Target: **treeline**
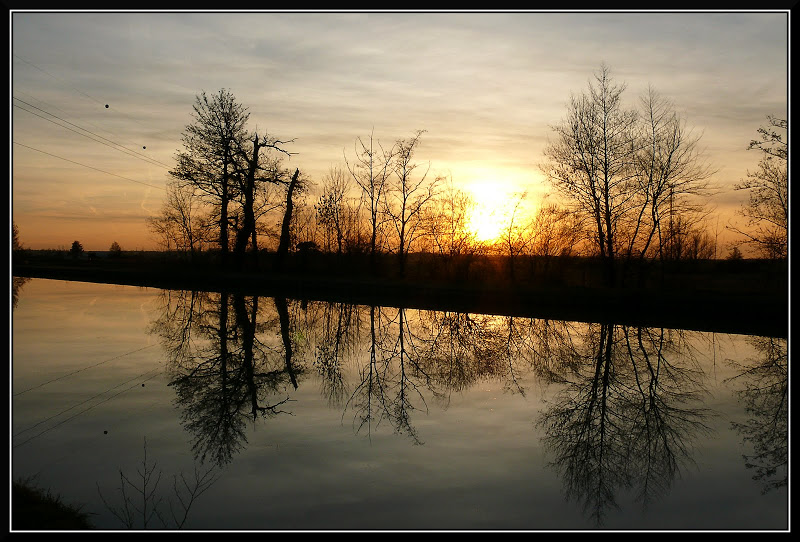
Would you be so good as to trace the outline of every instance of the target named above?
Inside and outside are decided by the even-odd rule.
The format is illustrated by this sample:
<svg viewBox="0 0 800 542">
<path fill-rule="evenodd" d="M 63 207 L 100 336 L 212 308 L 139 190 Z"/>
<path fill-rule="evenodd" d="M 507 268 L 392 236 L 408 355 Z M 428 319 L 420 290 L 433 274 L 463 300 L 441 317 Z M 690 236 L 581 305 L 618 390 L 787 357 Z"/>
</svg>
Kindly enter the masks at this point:
<svg viewBox="0 0 800 542">
<path fill-rule="evenodd" d="M 312 179 L 299 167 L 289 167 L 292 140 L 248 128 L 249 112 L 228 90 L 196 96 L 191 122 L 184 131 L 162 209 L 147 221 L 162 250 L 178 252 L 193 260 L 200 252 L 215 251 L 222 265 L 239 269 L 264 267 L 258 253 L 270 252 L 269 265 L 281 269 L 290 253 L 318 252 L 359 257 L 374 270 L 389 257 L 400 276 L 405 276 L 411 254 L 433 254 L 451 272 L 481 256 L 504 256 L 506 272 L 513 280 L 521 257 L 590 256 L 602 262 L 606 284 L 617 284 L 619 265 L 719 258 L 718 231 L 712 230 L 711 197 L 716 193 L 708 181 L 714 172 L 704 159 L 697 136 L 670 102 L 649 87 L 635 108 L 626 108 L 621 100 L 626 86 L 615 83 L 607 67 L 602 66 L 584 92 L 571 98 L 564 119 L 554 126 L 541 168 L 560 202 L 545 200 L 532 213 L 522 212 L 526 193 L 516 194 L 508 204 L 508 217 L 497 238 L 481 242 L 469 222 L 478 203 L 450 177 L 432 174 L 431 163 L 418 158 L 425 130 L 383 144 L 373 133 L 357 138 L 341 163 L 333 164 L 321 179 Z M 740 212 L 749 221 L 739 241 L 729 246 L 728 258 L 741 258 L 741 245 L 751 245 L 759 256 L 776 259 L 788 257 L 788 183 L 785 120 L 769 117 L 770 128 L 761 128 L 749 147 L 762 150 L 762 161 L 736 188 L 750 192 L 750 201 Z"/>
</svg>

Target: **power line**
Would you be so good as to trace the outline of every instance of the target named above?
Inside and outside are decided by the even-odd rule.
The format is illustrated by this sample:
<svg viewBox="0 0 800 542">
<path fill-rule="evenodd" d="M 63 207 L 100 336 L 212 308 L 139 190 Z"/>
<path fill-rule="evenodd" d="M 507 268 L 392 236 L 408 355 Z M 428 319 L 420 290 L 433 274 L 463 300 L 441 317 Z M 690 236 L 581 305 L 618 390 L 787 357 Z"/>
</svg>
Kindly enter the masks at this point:
<svg viewBox="0 0 800 542">
<path fill-rule="evenodd" d="M 37 389 L 51 383 L 65 378 L 86 370 L 109 362 L 123 357 L 140 351 L 146 349 L 151 348 L 156 345 L 150 345 L 134 350 L 125 353 L 86 367 L 76 370 L 72 372 L 37 385 L 14 394 L 12 395 L 15 397 L 23 394 L 35 389 Z"/>
<path fill-rule="evenodd" d="M 128 383 L 156 370 L 152 369 L 114 386 L 78 403 L 46 418 L 12 435 L 12 437 L 16 437 L 50 420 L 78 407 Z M 87 409 L 81 412 L 84 412 L 90 409 Z"/>
<path fill-rule="evenodd" d="M 17 98 L 13 98 L 19 101 L 59 120 L 95 136 L 93 137 L 77 131 L 27 109 L 14 103 L 13 106 L 55 124 L 61 127 L 119 151 L 130 156 L 141 159 L 149 163 L 169 169 L 169 166 L 131 150 L 119 144 L 74 124 L 24 101 Z M 109 143 L 99 140 L 101 139 L 109 142 Z"/>
<path fill-rule="evenodd" d="M 15 144 L 39 152 L 43 154 L 57 158 L 78 165 L 120 178 L 157 189 L 166 191 L 165 187 L 161 187 L 126 177 L 103 170 L 62 157 L 15 141 L 12 142 Z"/>
<path fill-rule="evenodd" d="M 59 107 L 37 97 L 27 92 L 18 89 L 14 89 L 13 94 L 21 94 L 27 96 L 40 103 L 45 104 L 51 108 L 60 111 L 69 117 L 70 113 Z M 90 121 L 84 121 L 87 123 L 97 129 L 111 135 L 115 136 L 120 139 L 119 134 L 115 134 Z M 124 141 L 135 146 L 144 146 L 137 143 L 134 143 L 130 140 L 126 140 L 125 138 L 121 138 Z"/>
<path fill-rule="evenodd" d="M 20 443 L 14 445 L 13 448 L 16 448 L 52 430 L 82 414 L 132 389 L 137 386 L 138 382 L 129 388 L 127 388 L 104 400 L 99 402 L 48 428 Z M 99 394 L 92 398 L 93 399 L 126 383 L 139 378 L 153 371 L 153 370 L 141 374 L 108 390 Z M 162 371 L 159 371 L 144 380 L 146 382 L 160 375 Z M 80 405 L 76 405 L 66 410 L 47 419 L 46 421 L 67 411 Z M 36 426 L 32 426 L 16 434 L 19 434 L 28 430 Z M 43 423 L 44 422 L 40 422 L 35 425 Z M 87 402 L 87 400 L 80 404 Z"/>
<path fill-rule="evenodd" d="M 43 69 L 20 57 L 16 54 L 14 54 L 14 57 L 40 71 L 44 73 L 54 79 L 60 80 L 66 84 L 66 81 L 55 76 L 51 74 Z M 94 101 L 101 104 L 103 103 L 82 91 L 72 86 L 67 83 L 68 86 L 77 92 Z"/>
<path fill-rule="evenodd" d="M 106 109 L 111 109 L 142 126 L 145 126 L 137 120 L 113 108 L 112 109 L 108 103 L 104 104 L 99 100 L 69 84 L 66 80 L 55 76 L 45 70 L 22 58 L 14 53 L 14 57 L 47 75 L 54 79 L 62 81 L 73 90 L 99 104 L 104 105 Z"/>
</svg>

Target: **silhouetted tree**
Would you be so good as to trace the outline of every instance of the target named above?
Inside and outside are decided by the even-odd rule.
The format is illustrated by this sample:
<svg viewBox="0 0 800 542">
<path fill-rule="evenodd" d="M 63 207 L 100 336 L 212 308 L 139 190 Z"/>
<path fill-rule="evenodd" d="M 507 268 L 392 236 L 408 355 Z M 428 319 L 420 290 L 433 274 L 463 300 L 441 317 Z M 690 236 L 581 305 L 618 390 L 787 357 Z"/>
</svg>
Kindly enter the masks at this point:
<svg viewBox="0 0 800 542">
<path fill-rule="evenodd" d="M 637 194 L 638 209 L 624 231 L 627 246 L 625 255 L 629 260 L 636 252 L 644 259 L 654 239 L 660 259 L 666 259 L 665 250 L 670 250 L 672 256 L 676 257 L 676 250 L 671 246 L 680 241 L 681 230 L 677 230 L 679 220 L 685 227 L 692 216 L 702 214 L 702 204 L 691 200 L 692 196 L 702 196 L 708 193 L 709 186 L 707 180 L 713 171 L 704 163 L 698 144 L 701 136 L 694 134 L 686 127 L 686 123 L 675 110 L 673 103 L 659 94 L 651 86 L 640 99 L 641 109 L 634 167 L 636 183 L 633 188 Z"/>
<path fill-rule="evenodd" d="M 286 349 L 285 355 L 275 356 L 281 350 L 263 342 L 279 335 L 273 332 L 275 317 L 271 321 L 260 314 L 258 298 L 224 293 L 214 295 L 183 292 L 178 294 L 169 293 L 163 298 L 164 309 L 161 315 L 151 326 L 151 332 L 161 335 L 169 360 L 170 386 L 176 391 L 176 402 L 182 409 L 182 424 L 194 436 L 193 451 L 200 462 L 209 459 L 221 466 L 230 462 L 232 458 L 247 442 L 246 431 L 247 421 L 276 416 L 284 412 L 281 408 L 290 398 L 274 399 L 274 395 L 280 393 L 288 379 L 296 389 L 298 375 L 303 372 L 293 365 L 291 348 Z M 281 315 L 281 336 L 289 336 L 288 324 Z"/>
<path fill-rule="evenodd" d="M 371 264 L 374 270 L 378 245 L 378 238 L 382 223 L 382 218 L 381 214 L 383 210 L 386 185 L 392 173 L 392 164 L 395 153 L 395 147 L 386 150 L 374 137 L 372 132 L 366 142 L 359 136 L 355 141 L 355 156 L 353 164 L 348 161 L 345 153 L 346 165 L 355 182 L 361 188 L 362 199 L 368 210 L 370 230 L 370 240 L 369 247 Z"/>
<path fill-rule="evenodd" d="M 69 253 L 74 258 L 78 258 L 84 251 L 82 244 L 76 240 L 72 244 Z"/>
<path fill-rule="evenodd" d="M 711 414 L 699 401 L 705 393 L 702 373 L 685 353 L 680 332 L 603 324 L 590 326 L 578 352 L 584 360 L 562 375 L 563 385 L 556 402 L 542 414 L 538 423 L 546 430 L 545 444 L 556 455 L 552 464 L 563 477 L 567 497 L 579 501 L 598 525 L 602 525 L 607 508 L 617 506 L 616 495 L 619 490 L 633 488 L 644 507 L 668 491 L 683 465 L 691 463 L 692 441 L 699 435 L 710 431 L 704 419 Z"/>
<path fill-rule="evenodd" d="M 759 357 L 742 363 L 731 362 L 741 372 L 727 381 L 743 384 L 737 392 L 744 403 L 748 418 L 744 423 L 732 422 L 733 428 L 742 435 L 744 442 L 752 444 L 752 453 L 744 454 L 745 467 L 754 471 L 753 479 L 764 482 L 762 493 L 788 486 L 789 427 L 789 376 L 787 339 L 768 337 L 753 337 L 747 340 L 756 350 Z"/>
<path fill-rule="evenodd" d="M 251 242 L 254 257 L 258 252 L 255 203 L 258 184 L 266 182 L 275 184 L 284 183 L 278 175 L 279 167 L 279 162 L 262 161 L 261 152 L 267 150 L 275 150 L 288 156 L 292 154 L 283 149 L 283 145 L 292 141 L 284 141 L 266 135 L 260 136 L 256 131 L 247 141 L 249 148 L 245 148 L 240 140 L 235 140 L 237 172 L 235 177 L 238 183 L 237 192 L 241 199 L 242 221 L 237 230 L 234 248 L 237 268 L 243 269 L 246 246 Z"/>
<path fill-rule="evenodd" d="M 20 240 L 19 231 L 18 227 L 16 223 L 12 223 L 12 251 L 16 252 L 22 250 L 23 248 L 22 244 Z"/>
<path fill-rule="evenodd" d="M 197 189 L 192 185 L 174 181 L 167 183 L 166 198 L 159 213 L 146 219 L 149 230 L 156 236 L 161 247 L 167 250 L 175 250 L 189 254 L 190 260 L 198 252 L 202 251 L 206 243 L 213 242 L 213 217 L 202 209 L 200 200 L 196 195 Z"/>
<path fill-rule="evenodd" d="M 607 66 L 603 65 L 594 76 L 594 84 L 590 80 L 588 91 L 578 96 L 571 96 L 566 119 L 553 128 L 557 138 L 544 150 L 549 163 L 545 165 L 545 173 L 553 185 L 564 194 L 577 212 L 591 220 L 595 247 L 603 262 L 608 283 L 615 283 L 614 269 L 618 246 L 616 235 L 620 218 L 632 210 L 635 184 L 631 163 L 637 149 L 635 141 L 636 112 L 623 108 L 621 97 L 626 86 L 614 84 Z"/>
<path fill-rule="evenodd" d="M 120 257 L 122 253 L 122 249 L 120 245 L 115 241 L 113 241 L 109 249 L 109 257 L 116 258 Z"/>
<path fill-rule="evenodd" d="M 747 173 L 747 178 L 735 186 L 736 190 L 749 190 L 749 201 L 741 207 L 739 212 L 747 221 L 747 232 L 737 228 L 732 229 L 746 238 L 745 244 L 753 245 L 764 258 L 783 259 L 788 257 L 789 206 L 788 181 L 788 120 L 768 116 L 769 125 L 758 129 L 759 139 L 752 140 L 748 148 L 763 151 L 756 171 Z"/>
<path fill-rule="evenodd" d="M 342 254 L 346 232 L 347 209 L 345 199 L 349 190 L 347 173 L 339 167 L 331 167 L 323 180 L 322 192 L 315 206 L 317 213 L 317 219 L 325 228 L 327 246 L 331 237 L 335 238 L 336 254 Z"/>
<path fill-rule="evenodd" d="M 614 83 L 607 66 L 602 65 L 585 93 L 571 98 L 566 118 L 554 127 L 555 139 L 544 151 L 548 162 L 542 166 L 548 179 L 565 197 L 574 210 L 591 225 L 593 244 L 603 263 L 608 284 L 616 284 L 616 262 L 620 259 L 630 260 L 634 256 L 644 257 L 655 238 L 658 242 L 659 254 L 665 245 L 663 220 L 665 213 L 670 219 L 687 209 L 694 209 L 690 198 L 707 194 L 710 169 L 704 164 L 697 145 L 699 138 L 692 135 L 669 101 L 662 98 L 651 88 L 641 100 L 642 112 L 623 106 L 622 96 L 626 86 Z"/>
<path fill-rule="evenodd" d="M 245 107 L 237 102 L 233 94 L 224 88 L 210 97 L 204 92 L 197 96 L 193 108 L 192 123 L 187 126 L 182 135 L 184 150 L 177 155 L 177 165 L 169 172 L 174 178 L 189 184 L 196 188 L 219 212 L 219 240 L 223 264 L 229 250 L 229 204 L 237 194 L 233 176 L 236 169 L 235 158 L 246 137 L 245 126 L 249 118 L 249 113 Z"/>
<path fill-rule="evenodd" d="M 498 235 L 497 244 L 501 251 L 508 256 L 508 272 L 510 280 L 515 280 L 515 264 L 518 257 L 526 252 L 532 239 L 532 221 L 529 217 L 525 217 L 521 208 L 523 202 L 527 196 L 527 192 L 523 192 L 515 195 L 507 223 Z"/>
<path fill-rule="evenodd" d="M 393 165 L 394 181 L 385 194 L 385 212 L 393 225 L 397 236 L 397 248 L 400 276 L 404 276 L 407 257 L 413 243 L 422 230 L 420 226 L 426 205 L 434 198 L 438 183 L 443 179 L 439 177 L 428 179 L 430 163 L 424 172 L 419 175 L 415 173 L 420 164 L 413 161 L 423 130 L 418 130 L 411 138 L 398 140 L 395 146 L 396 151 Z"/>
<path fill-rule="evenodd" d="M 281 231 L 279 244 L 277 252 L 276 263 L 276 268 L 281 269 L 289 250 L 290 244 L 290 226 L 293 217 L 294 199 L 294 191 L 303 184 L 299 179 L 299 169 L 296 169 L 287 187 L 286 194 L 286 202 L 281 227 Z"/>
</svg>

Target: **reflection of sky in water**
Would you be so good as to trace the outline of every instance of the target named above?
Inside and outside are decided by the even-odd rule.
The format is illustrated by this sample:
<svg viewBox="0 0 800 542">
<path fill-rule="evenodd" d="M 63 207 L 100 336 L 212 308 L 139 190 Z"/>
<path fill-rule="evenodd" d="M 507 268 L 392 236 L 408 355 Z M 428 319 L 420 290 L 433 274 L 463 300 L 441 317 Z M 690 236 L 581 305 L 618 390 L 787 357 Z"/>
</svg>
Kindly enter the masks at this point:
<svg viewBox="0 0 800 542">
<path fill-rule="evenodd" d="M 530 371 L 519 371 L 525 396 L 512 392 L 502 378 L 482 378 L 463 391 L 449 392 L 447 400 L 433 398 L 423 390 L 427 406 L 416 399 L 410 417 L 422 445 L 414 445 L 407 436 L 395 434 L 386 419 L 370 432 L 353 430 L 353 411 L 329 404 L 307 351 L 298 349 L 296 362 L 307 366 L 309 375 L 300 379 L 298 389 L 271 395 L 272 399 L 292 398 L 283 408 L 293 413 L 246 423 L 246 442 L 224 470 L 218 482 L 193 505 L 188 528 L 205 529 L 409 529 L 591 529 L 595 525 L 577 503 L 565 501 L 560 475 L 547 464 L 553 458 L 543 445 L 543 430 L 535 424 L 541 410 L 556 400 L 557 386 L 542 386 Z M 12 457 L 14 478 L 37 475 L 37 483 L 62 495 L 69 502 L 84 503 L 99 528 L 119 528 L 119 524 L 104 508 L 98 496 L 97 484 L 108 501 L 116 499 L 120 468 L 132 475 L 141 464 L 145 436 L 148 455 L 164 473 L 160 488 L 170 489 L 172 473 L 192 471 L 191 437 L 182 426 L 174 387 L 167 387 L 166 359 L 157 334 L 146 332 L 159 315 L 158 290 L 34 279 L 23 285 L 13 317 L 13 376 Z M 705 406 L 719 413 L 706 421 L 715 431 L 693 439 L 691 456 L 697 465 L 683 468 L 667 494 L 651 503 L 645 512 L 632 493 L 621 489 L 616 494 L 619 510 L 608 509 L 604 527 L 614 529 L 786 529 L 787 501 L 785 489 L 760 495 L 761 487 L 743 465 L 741 436 L 730 429 L 730 421 L 743 421 L 744 410 L 724 380 L 735 373 L 725 359 L 743 360 L 757 355 L 742 336 L 696 334 L 691 342 L 705 374 L 708 394 Z M 345 366 L 346 397 L 353 392 L 363 358 Z M 276 317 L 271 298 L 260 298 L 266 320 Z M 280 339 L 273 328 L 263 334 L 264 342 L 278 348 Z M 300 308 L 290 303 L 292 318 Z"/>
</svg>

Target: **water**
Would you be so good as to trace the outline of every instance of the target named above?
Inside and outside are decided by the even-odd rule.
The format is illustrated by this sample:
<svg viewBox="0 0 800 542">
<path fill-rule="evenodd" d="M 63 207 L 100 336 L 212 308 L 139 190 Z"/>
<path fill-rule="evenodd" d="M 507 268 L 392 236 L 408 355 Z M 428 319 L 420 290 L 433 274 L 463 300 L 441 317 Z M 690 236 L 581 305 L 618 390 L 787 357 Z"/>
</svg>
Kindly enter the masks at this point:
<svg viewBox="0 0 800 542">
<path fill-rule="evenodd" d="M 13 479 L 30 479 L 91 513 L 90 520 L 100 529 L 285 530 L 484 530 L 784 530 L 788 528 L 788 362 L 785 339 L 411 310 L 35 279 L 19 284 L 12 318 L 11 463 Z"/>
</svg>

